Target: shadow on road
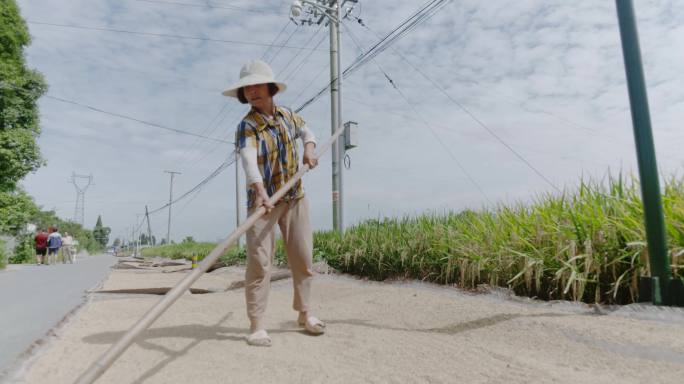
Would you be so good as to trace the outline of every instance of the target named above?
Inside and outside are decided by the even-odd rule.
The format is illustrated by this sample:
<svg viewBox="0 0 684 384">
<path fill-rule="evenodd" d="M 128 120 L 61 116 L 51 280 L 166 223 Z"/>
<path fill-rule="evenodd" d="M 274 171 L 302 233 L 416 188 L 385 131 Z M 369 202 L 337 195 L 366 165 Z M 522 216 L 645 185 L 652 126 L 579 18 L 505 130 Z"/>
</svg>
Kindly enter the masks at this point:
<svg viewBox="0 0 684 384">
<path fill-rule="evenodd" d="M 208 340 L 216 340 L 221 341 L 226 340 L 244 342 L 244 336 L 235 335 L 246 334 L 247 328 L 225 327 L 220 325 L 232 315 L 230 311 L 215 324 L 210 326 L 195 324 L 149 329 L 145 331 L 135 339 L 135 343 L 142 348 L 163 353 L 168 357 L 141 375 L 134 383 L 141 383 L 153 376 L 166 366 L 178 358 L 187 354 L 190 350 L 203 341 Z M 466 322 L 458 323 L 438 328 L 419 329 L 395 327 L 371 323 L 367 320 L 353 319 L 328 321 L 327 324 L 345 324 L 383 330 L 429 333 L 435 333 L 451 335 L 483 328 L 491 326 L 517 318 L 550 317 L 570 316 L 565 314 L 551 313 L 543 313 L 539 314 L 499 314 Z M 124 335 L 125 331 L 118 331 L 114 332 L 103 332 L 84 337 L 83 341 L 90 344 L 113 344 Z M 193 341 L 182 349 L 177 351 L 162 346 L 149 341 L 168 337 L 193 339 Z M 297 332 L 307 334 L 302 329 L 293 329 L 294 322 L 282 322 L 279 329 L 269 330 L 272 334 Z"/>
</svg>

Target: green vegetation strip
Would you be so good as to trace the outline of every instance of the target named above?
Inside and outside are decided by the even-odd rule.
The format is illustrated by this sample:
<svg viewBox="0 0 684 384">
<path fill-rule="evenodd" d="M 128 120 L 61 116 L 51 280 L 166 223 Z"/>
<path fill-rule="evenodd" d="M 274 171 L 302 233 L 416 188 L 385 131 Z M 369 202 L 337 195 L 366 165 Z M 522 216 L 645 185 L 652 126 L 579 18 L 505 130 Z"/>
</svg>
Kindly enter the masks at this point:
<svg viewBox="0 0 684 384">
<path fill-rule="evenodd" d="M 316 249 L 324 254 L 330 265 L 339 270 L 380 280 L 397 277 L 419 279 L 471 289 L 483 284 L 512 288 L 517 294 L 546 299 L 567 299 L 579 301 L 623 304 L 636 301 L 638 293 L 638 277 L 647 274 L 648 263 L 639 186 L 634 180 L 625 181 L 622 177 L 610 178 L 606 183 L 582 182 L 577 191 L 559 196 L 547 195 L 537 198 L 532 204 L 500 207 L 490 210 L 399 219 L 371 220 L 348 229 L 342 239 L 334 233 L 319 234 L 316 239 Z M 663 200 L 671 260 L 675 276 L 681 278 L 684 274 L 684 182 L 680 179 L 669 179 L 665 184 Z"/>
<path fill-rule="evenodd" d="M 336 270 L 377 280 L 392 278 L 416 279 L 472 289 L 482 284 L 512 288 L 517 294 L 549 300 L 562 299 L 588 302 L 625 304 L 637 301 L 639 276 L 648 274 L 648 261 L 639 186 L 633 179 L 625 180 L 622 176 L 608 179 L 606 183 L 582 182 L 576 192 L 559 195 L 542 195 L 529 204 L 520 204 L 475 212 L 471 211 L 397 219 L 369 220 L 347 229 L 343 237 L 334 232 L 317 232 L 314 237 L 314 260 L 325 260 Z M 672 178 L 665 183 L 663 201 L 672 267 L 676 277 L 684 278 L 684 180 Z M 188 258 L 194 253 L 201 259 L 214 247 L 214 243 L 185 243 L 145 249 L 143 255 Z M 232 248 L 220 259 L 227 264 L 244 263 L 244 249 Z M 275 264 L 286 264 L 282 243 L 278 242 Z"/>
<path fill-rule="evenodd" d="M 217 244 L 208 242 L 197 242 L 192 241 L 176 244 L 164 245 L 141 249 L 142 256 L 147 258 L 152 257 L 162 257 L 172 259 L 184 259 L 191 260 L 192 256 L 197 256 L 197 260 L 201 260 L 208 255 Z M 219 262 L 228 265 L 238 264 L 244 261 L 246 256 L 244 249 L 242 248 L 233 247 L 220 256 Z"/>
</svg>

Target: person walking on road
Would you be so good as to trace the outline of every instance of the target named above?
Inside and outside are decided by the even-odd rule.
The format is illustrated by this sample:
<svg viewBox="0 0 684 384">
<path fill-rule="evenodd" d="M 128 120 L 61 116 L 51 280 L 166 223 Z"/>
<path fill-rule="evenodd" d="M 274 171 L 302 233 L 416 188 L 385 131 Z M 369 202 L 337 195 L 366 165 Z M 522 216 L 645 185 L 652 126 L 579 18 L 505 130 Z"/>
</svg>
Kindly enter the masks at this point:
<svg viewBox="0 0 684 384">
<path fill-rule="evenodd" d="M 247 267 L 245 279 L 246 306 L 250 324 L 250 333 L 246 339 L 248 344 L 258 346 L 271 346 L 271 340 L 265 328 L 264 317 L 270 288 L 271 266 L 275 250 L 275 224 L 280 227 L 290 268 L 292 272 L 294 288 L 293 309 L 298 312 L 298 322 L 308 333 L 318 335 L 325 332 L 325 323 L 310 314 L 310 294 L 313 275 L 312 267 L 313 239 L 309 216 L 309 204 L 304 195 L 301 179 L 279 202 L 272 204 L 267 200 L 299 171 L 300 154 L 295 139 L 301 139 L 304 149 L 302 160 L 312 169 L 318 164 L 314 154 L 316 140 L 303 119 L 288 108 L 275 105 L 273 97 L 287 88 L 285 84 L 274 80 L 271 68 L 261 60 L 251 60 L 242 67 L 239 80 L 222 94 L 236 98 L 243 104 L 249 103 L 251 109 L 238 125 L 236 139 L 247 180 L 248 210 L 249 215 L 263 205 L 268 213 L 260 218 L 247 232 Z"/>
<path fill-rule="evenodd" d="M 48 237 L 48 263 L 52 264 L 56 263 L 58 253 L 62 245 L 62 235 L 58 232 L 58 228 L 52 228 Z"/>
<path fill-rule="evenodd" d="M 74 260 L 74 251 L 73 247 L 74 243 L 73 238 L 68 232 L 65 232 L 64 237 L 62 243 L 62 253 L 65 261 L 64 262 L 68 261 L 68 262 L 73 264 Z"/>
<path fill-rule="evenodd" d="M 47 250 L 48 234 L 44 231 L 41 228 L 37 233 L 34 238 L 35 244 L 36 257 L 36 261 L 38 265 L 43 265 L 47 263 L 46 254 L 47 256 Z"/>
</svg>

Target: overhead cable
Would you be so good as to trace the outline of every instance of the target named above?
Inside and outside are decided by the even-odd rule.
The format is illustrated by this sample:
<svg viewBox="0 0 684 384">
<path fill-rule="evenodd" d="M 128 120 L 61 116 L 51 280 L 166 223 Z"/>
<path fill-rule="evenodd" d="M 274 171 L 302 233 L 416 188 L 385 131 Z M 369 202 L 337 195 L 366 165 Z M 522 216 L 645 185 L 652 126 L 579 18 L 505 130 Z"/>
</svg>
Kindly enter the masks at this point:
<svg viewBox="0 0 684 384">
<path fill-rule="evenodd" d="M 215 170 L 196 185 L 192 188 L 170 202 L 162 206 L 152 210 L 148 212 L 151 214 L 156 213 L 163 210 L 176 203 L 184 199 L 190 195 L 194 192 L 199 190 L 213 179 L 220 174 L 226 169 L 230 167 L 236 160 L 235 151 L 232 151 L 228 156 Z"/>
<path fill-rule="evenodd" d="M 431 18 L 434 14 L 451 0 L 432 0 L 424 5 L 417 11 L 381 39 L 376 44 L 360 55 L 343 71 L 342 78 L 346 78 L 357 70 L 369 60 L 381 53 L 418 26 Z M 337 79 L 332 79 L 328 85 L 322 89 L 296 109 L 295 112 L 299 112 L 314 102 L 326 92 Z"/>
<path fill-rule="evenodd" d="M 435 139 L 456 164 L 461 171 L 478 190 L 483 197 L 491 204 L 493 205 L 492 201 L 480 185 L 451 151 L 451 149 L 446 145 L 444 141 L 435 131 L 432 126 L 417 110 L 414 105 L 402 91 L 395 82 L 375 59 L 371 59 L 376 66 L 383 74 L 390 84 L 397 92 L 423 124 L 431 133 Z M 351 31 L 343 24 L 353 41 L 359 49 L 363 50 L 363 49 L 358 41 Z"/>
<path fill-rule="evenodd" d="M 141 2 L 154 3 L 159 4 L 179 6 L 192 7 L 208 9 L 223 9 L 235 11 L 248 12 L 263 14 L 287 15 L 286 13 L 271 11 L 267 9 L 255 9 L 247 8 L 231 5 L 215 5 L 208 2 L 201 4 L 186 3 L 174 1 L 150 0 L 135 0 Z"/>
<path fill-rule="evenodd" d="M 345 71 L 345 76 L 350 75 L 367 62 L 381 53 L 391 46 L 397 41 L 404 37 L 418 26 L 431 18 L 442 8 L 448 4 L 451 0 L 433 0 L 427 4 L 384 37 L 353 62 Z"/>
<path fill-rule="evenodd" d="M 192 168 L 218 149 L 219 145 L 214 143 L 210 148 L 206 150 L 203 154 L 187 161 L 193 163 L 187 167 Z M 264 60 L 273 47 L 275 43 L 283 33 L 291 22 L 288 20 L 276 35 L 269 46 L 264 51 L 261 56 L 261 60 Z M 208 133 L 209 134 L 213 133 L 218 128 L 222 125 L 224 121 L 228 118 L 238 105 L 233 103 L 226 114 L 218 121 Z M 278 50 L 271 58 L 271 60 L 275 60 L 282 50 Z M 287 43 L 297 29 L 296 27 L 295 30 L 290 35 L 285 44 Z M 183 156 L 190 153 L 190 147 Z M 212 121 L 221 114 L 222 110 Z M 223 108 L 231 103 L 227 102 Z M 230 133 L 229 131 L 226 137 L 229 137 Z M 308 45 L 308 41 L 307 43 L 304 45 Z"/>
<path fill-rule="evenodd" d="M 211 136 L 222 123 L 226 117 L 230 115 L 230 114 L 235 107 L 234 103 L 232 106 L 229 102 L 226 102 L 200 132 L 199 134 L 204 135 Z M 191 159 L 193 151 L 201 145 L 202 142 L 197 137 L 192 143 L 186 146 L 183 152 L 179 157 L 181 159 L 179 163 L 185 163 Z M 213 145 L 220 145 L 218 142 L 210 144 Z"/>
<path fill-rule="evenodd" d="M 27 21 L 27 24 L 51 26 L 63 28 L 102 31 L 147 36 L 177 39 L 194 40 L 221 43 L 225 43 L 241 45 L 260 46 L 271 46 L 271 44 L 255 42 L 250 42 L 237 40 L 219 39 L 203 37 L 179 35 L 172 34 L 158 33 L 135 31 L 119 29 L 73 25 L 31 21 Z M 309 48 L 296 46 L 280 45 L 274 44 L 273 47 L 293 49 L 300 49 L 305 50 Z"/>
<path fill-rule="evenodd" d="M 118 113 L 108 111 L 82 103 L 46 94 L 43 97 L 78 106 L 89 109 L 93 111 L 137 122 L 146 125 L 174 132 L 180 134 L 192 136 L 219 142 L 221 143 L 234 144 L 233 142 L 213 137 L 206 136 L 170 127 L 129 116 Z M 0 82 L 0 87 L 5 88 L 9 88 L 30 94 L 30 92 L 15 85 L 5 82 Z"/>
<path fill-rule="evenodd" d="M 284 74 L 293 62 L 302 54 L 303 50 L 298 51 L 280 71 L 276 74 L 276 78 L 281 78 L 281 74 Z M 322 28 L 322 24 L 311 36 L 304 45 L 308 47 L 311 42 L 318 34 Z M 319 42 L 314 48 L 314 50 L 310 50 L 308 55 L 300 62 L 300 64 L 306 61 L 322 42 L 326 36 L 322 36 L 324 37 Z M 300 68 L 296 65 L 292 73 L 297 72 Z M 290 76 L 282 79 L 282 81 L 286 83 Z"/>
<path fill-rule="evenodd" d="M 545 182 L 554 189 L 559 192 L 563 192 L 557 186 L 529 161 L 489 127 L 472 112 L 461 103 L 454 99 L 439 83 L 435 81 L 407 59 L 399 52 L 393 49 L 394 52 L 398 55 L 411 67 L 420 74 L 451 101 L 454 104 L 458 107 L 482 128 L 484 129 L 502 145 L 518 158 L 522 162 Z"/>
<path fill-rule="evenodd" d="M 285 30 L 291 23 L 288 19 L 284 25 L 283 27 L 273 40 L 271 44 L 263 53 L 261 57 L 261 60 L 265 60 L 267 53 L 269 53 L 272 47 L 272 46 L 282 34 Z"/>
<path fill-rule="evenodd" d="M 199 156 L 189 156 L 197 141 L 195 143 L 184 152 L 182 156 L 184 158 L 188 155 L 187 163 L 191 163 L 184 168 L 187 169 L 191 169 L 202 162 L 206 158 L 217 150 L 221 146 L 215 142 Z M 216 120 L 222 113 L 225 108 L 231 103 L 227 102 L 221 110 L 211 121 L 202 133 L 208 130 L 207 134 L 210 135 L 218 128 L 222 126 L 224 121 L 235 111 L 238 104 L 232 104 L 225 114 L 217 121 Z M 264 60 L 275 44 L 291 22 L 288 20 L 276 35 L 270 44 L 265 49 L 261 56 L 261 60 Z M 280 48 L 271 58 L 271 60 L 275 60 L 281 52 Z M 287 43 L 297 29 L 296 28 L 284 44 Z M 230 130 L 225 136 L 226 138 L 230 137 L 231 133 Z"/>
<path fill-rule="evenodd" d="M 531 100 L 523 100 L 503 95 L 498 94 L 494 95 L 504 99 L 512 105 L 516 106 L 530 113 L 542 113 L 553 117 L 567 125 L 594 133 L 597 133 L 596 129 L 589 128 L 585 126 L 553 112 L 542 109 L 538 106 L 533 110 L 526 109 L 523 105 L 525 103 L 531 103 Z M 492 87 L 485 84 L 475 79 L 467 79 L 453 75 L 458 80 L 467 83 L 471 83 L 481 87 L 491 89 L 495 91 Z M 374 31 L 360 19 L 356 18 L 359 24 L 374 35 L 376 37 L 380 39 L 380 35 Z M 415 66 L 400 52 L 393 48 L 392 49 L 393 53 L 399 56 L 411 66 L 415 68 Z"/>
<path fill-rule="evenodd" d="M 92 106 L 50 95 L 45 95 L 45 97 L 62 102 L 79 106 L 101 113 L 137 122 L 146 125 L 170 131 L 180 134 L 197 137 L 200 138 L 228 144 L 233 144 L 233 142 L 217 138 L 202 135 L 170 127 L 136 118 L 121 114 L 107 111 Z"/>
<path fill-rule="evenodd" d="M 280 46 L 279 48 L 273 56 L 268 60 L 266 60 L 269 64 L 272 63 L 282 50 L 283 46 L 287 45 L 297 31 L 300 29 L 298 25 L 292 31 L 287 38 Z M 306 47 L 306 46 L 307 45 L 303 46 Z"/>
</svg>

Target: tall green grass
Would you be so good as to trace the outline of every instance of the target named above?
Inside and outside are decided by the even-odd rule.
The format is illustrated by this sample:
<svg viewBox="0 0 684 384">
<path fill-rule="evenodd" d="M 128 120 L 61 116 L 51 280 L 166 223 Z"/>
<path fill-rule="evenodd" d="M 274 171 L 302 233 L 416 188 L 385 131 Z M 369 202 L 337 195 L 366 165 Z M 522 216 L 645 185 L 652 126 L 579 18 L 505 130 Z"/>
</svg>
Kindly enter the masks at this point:
<svg viewBox="0 0 684 384">
<path fill-rule="evenodd" d="M 409 278 L 473 288 L 480 284 L 512 288 L 517 294 L 546 299 L 567 299 L 587 302 L 628 303 L 636 300 L 638 292 L 638 277 L 648 273 L 647 251 L 639 186 L 636 181 L 619 176 L 610 178 L 604 183 L 582 182 L 576 191 L 558 196 L 542 195 L 529 204 L 504 205 L 488 210 L 367 221 L 348 229 L 342 237 L 334 232 L 317 233 L 315 237 L 315 253 L 324 257 L 332 267 L 345 272 L 382 280 L 389 278 Z M 663 204 L 673 272 L 680 278 L 684 276 L 684 180 L 673 178 L 665 182 Z"/>
</svg>

